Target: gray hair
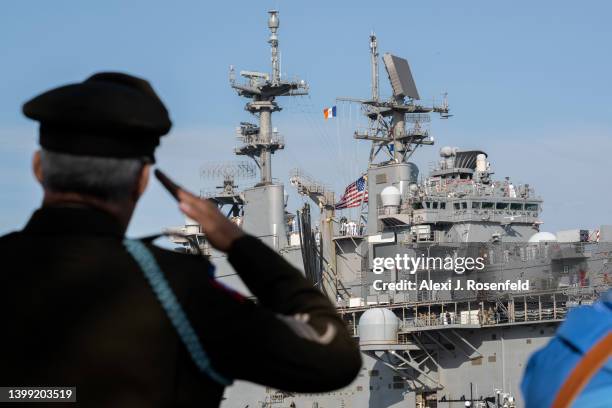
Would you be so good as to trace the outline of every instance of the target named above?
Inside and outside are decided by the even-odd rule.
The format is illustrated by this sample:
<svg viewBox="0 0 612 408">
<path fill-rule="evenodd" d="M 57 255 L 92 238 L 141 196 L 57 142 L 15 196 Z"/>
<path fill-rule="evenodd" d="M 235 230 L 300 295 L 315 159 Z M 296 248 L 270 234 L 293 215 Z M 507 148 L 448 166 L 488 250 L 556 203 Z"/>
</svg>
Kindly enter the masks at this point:
<svg viewBox="0 0 612 408">
<path fill-rule="evenodd" d="M 70 192 L 88 195 L 101 199 L 111 201 L 120 201 L 128 199 L 136 187 L 143 164 L 140 159 L 125 159 L 85 156 L 78 156 L 41 149 L 42 183 L 45 188 L 53 192 Z"/>
</svg>

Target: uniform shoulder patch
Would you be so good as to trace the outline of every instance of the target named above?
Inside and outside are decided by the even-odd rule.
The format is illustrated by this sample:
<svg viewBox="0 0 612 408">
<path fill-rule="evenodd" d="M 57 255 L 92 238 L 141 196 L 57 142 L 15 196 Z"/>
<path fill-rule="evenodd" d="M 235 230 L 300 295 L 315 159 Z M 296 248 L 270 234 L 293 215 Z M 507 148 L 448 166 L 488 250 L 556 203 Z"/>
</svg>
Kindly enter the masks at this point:
<svg viewBox="0 0 612 408">
<path fill-rule="evenodd" d="M 336 332 L 335 326 L 328 322 L 325 332 L 320 335 L 308 322 L 310 318 L 310 314 L 304 313 L 306 314 L 297 314 L 290 316 L 279 314 L 276 315 L 278 319 L 285 323 L 296 335 L 304 339 L 318 343 L 322 345 L 327 345 L 335 338 Z"/>
</svg>

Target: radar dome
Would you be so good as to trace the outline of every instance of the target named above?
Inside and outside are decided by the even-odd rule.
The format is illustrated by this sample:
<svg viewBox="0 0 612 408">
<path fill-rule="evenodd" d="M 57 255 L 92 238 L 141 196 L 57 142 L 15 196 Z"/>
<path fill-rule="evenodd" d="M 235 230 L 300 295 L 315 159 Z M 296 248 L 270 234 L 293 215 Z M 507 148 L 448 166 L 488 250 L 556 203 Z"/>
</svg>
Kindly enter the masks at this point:
<svg viewBox="0 0 612 408">
<path fill-rule="evenodd" d="M 553 233 L 547 232 L 538 232 L 530 237 L 528 242 L 530 243 L 549 242 L 555 242 L 557 241 L 557 237 Z"/>
<path fill-rule="evenodd" d="M 398 344 L 397 336 L 399 328 L 399 319 L 392 311 L 386 308 L 375 308 L 367 310 L 360 318 L 358 327 L 360 340 L 360 345 L 373 345 Z"/>
<path fill-rule="evenodd" d="M 401 194 L 398 188 L 394 186 L 387 186 L 382 190 L 381 195 L 381 199 L 383 206 L 400 206 Z"/>
<path fill-rule="evenodd" d="M 486 155 L 482 153 L 481 153 L 476 156 L 476 170 L 479 172 L 486 172 L 487 168 Z"/>
<path fill-rule="evenodd" d="M 440 149 L 440 156 L 443 157 L 448 157 L 452 156 L 453 152 L 453 148 L 449 146 L 445 146 Z"/>
</svg>

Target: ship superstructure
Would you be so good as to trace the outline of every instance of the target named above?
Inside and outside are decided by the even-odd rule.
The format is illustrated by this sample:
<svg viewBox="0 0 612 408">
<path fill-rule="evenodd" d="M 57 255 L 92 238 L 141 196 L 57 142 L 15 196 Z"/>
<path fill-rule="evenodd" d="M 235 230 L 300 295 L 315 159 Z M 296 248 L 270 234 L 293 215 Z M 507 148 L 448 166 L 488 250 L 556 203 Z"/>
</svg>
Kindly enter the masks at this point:
<svg viewBox="0 0 612 408">
<path fill-rule="evenodd" d="M 552 233 L 541 231 L 543 202 L 531 185 L 514 183 L 510 178 L 496 179 L 488 154 L 481 150 L 442 146 L 439 160 L 428 174 L 420 178 L 418 167 L 411 161 L 418 150 L 435 144 L 427 125 L 434 113 L 447 120 L 451 116 L 446 94 L 439 105 L 422 103 L 407 60 L 391 54 L 379 55 L 377 37 L 370 34 L 371 95 L 368 99 L 337 98 L 342 101 L 360 104 L 369 126 L 355 131 L 354 140 L 371 143 L 370 155 L 364 160 L 364 175 L 369 199 L 360 201 L 360 220 L 349 220 L 336 206 L 336 195 L 324 184 L 298 169 L 289 176 L 295 191 L 314 202 L 292 213 L 288 210 L 284 186 L 273 179 L 272 155 L 286 145 L 272 124 L 271 114 L 280 110 L 276 98 L 304 94 L 309 90 L 304 82 L 281 79 L 278 46 L 279 13 L 272 10 L 269 14 L 271 72 L 240 71 L 246 82 L 238 83 L 233 67 L 230 71 L 230 83 L 240 96 L 250 99 L 244 108 L 257 119 L 258 123 L 242 122 L 237 132 L 241 144 L 233 153 L 251 158 L 260 170 L 260 181 L 252 187 L 239 191 L 234 180 L 246 171 L 243 164 L 231 171 L 222 165 L 223 186 L 202 196 L 214 199 L 233 220 L 298 266 L 308 278 L 334 301 L 363 352 L 364 367 L 353 384 L 336 392 L 317 394 L 295 394 L 241 382 L 227 389 L 222 407 L 318 408 L 481 407 L 523 407 L 518 386 L 529 355 L 548 341 L 571 308 L 592 303 L 612 284 L 612 226 Z M 460 272 L 427 265 L 412 271 L 389 268 L 374 274 L 374 259 L 397 256 L 451 258 L 471 257 L 483 259 L 483 268 L 466 267 Z M 182 231 L 194 236 L 202 251 L 213 258 L 219 279 L 240 290 L 245 290 L 222 254 L 209 250 L 198 226 L 188 222 Z M 479 284 L 512 281 L 528 282 L 521 290 L 489 290 L 483 287 L 468 289 L 468 280 Z M 380 290 L 377 283 L 425 282 L 439 284 L 428 288 Z M 390 99 L 381 99 L 379 87 L 379 64 L 382 59 L 393 92 Z M 318 225 L 311 225 L 310 211 L 319 211 Z M 195 241 L 177 239 L 177 243 L 189 248 Z M 250 333 L 244 333 L 246 347 Z M 453 286 L 441 286 L 450 280 Z"/>
</svg>

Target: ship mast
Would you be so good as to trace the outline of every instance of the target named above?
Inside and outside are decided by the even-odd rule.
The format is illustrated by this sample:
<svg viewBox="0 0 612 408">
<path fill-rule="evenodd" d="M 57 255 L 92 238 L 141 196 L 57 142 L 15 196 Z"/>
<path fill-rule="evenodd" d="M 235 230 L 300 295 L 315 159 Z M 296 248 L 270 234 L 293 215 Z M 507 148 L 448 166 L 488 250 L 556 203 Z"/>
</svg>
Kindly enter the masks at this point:
<svg viewBox="0 0 612 408">
<path fill-rule="evenodd" d="M 272 155 L 278 150 L 284 148 L 284 141 L 272 128 L 272 113 L 282 109 L 275 101 L 275 97 L 284 96 L 304 95 L 308 94 L 308 85 L 303 81 L 285 81 L 281 78 L 279 52 L 279 43 L 277 34 L 279 27 L 278 10 L 269 10 L 268 27 L 270 31 L 269 43 L 271 51 L 271 74 L 253 71 L 241 71 L 240 75 L 247 79 L 247 83 L 238 83 L 235 77 L 234 68 L 230 66 L 230 83 L 240 96 L 251 99 L 244 108 L 259 119 L 258 125 L 243 122 L 238 130 L 239 137 L 244 144 L 235 149 L 235 154 L 248 156 L 252 158 L 260 169 L 260 185 L 272 184 Z"/>
<path fill-rule="evenodd" d="M 372 75 L 372 101 L 379 101 L 379 85 L 378 64 L 378 60 L 377 39 L 374 31 L 370 36 L 371 65 Z"/>
<path fill-rule="evenodd" d="M 357 131 L 353 134 L 355 139 L 370 140 L 372 144 L 369 161 L 371 165 L 380 152 L 387 152 L 390 160 L 396 163 L 405 163 L 417 146 L 433 144 L 433 138 L 429 137 L 428 131 L 422 127 L 422 123 L 430 121 L 429 113 L 434 112 L 439 113 L 442 119 L 450 118 L 446 94 L 442 105 L 426 106 L 418 102 L 420 98 L 411 73 L 407 60 L 387 53 L 383 55 L 383 60 L 393 91 L 393 96 L 387 100 L 381 100 L 379 95 L 378 52 L 376 36 L 373 32 L 370 37 L 371 73 L 371 86 L 372 90 L 371 99 L 361 99 L 342 97 L 337 98 L 338 101 L 356 102 L 361 104 L 364 114 L 369 120 L 369 127 L 364 131 Z M 412 127 L 408 128 L 406 123 L 413 123 Z"/>
</svg>

